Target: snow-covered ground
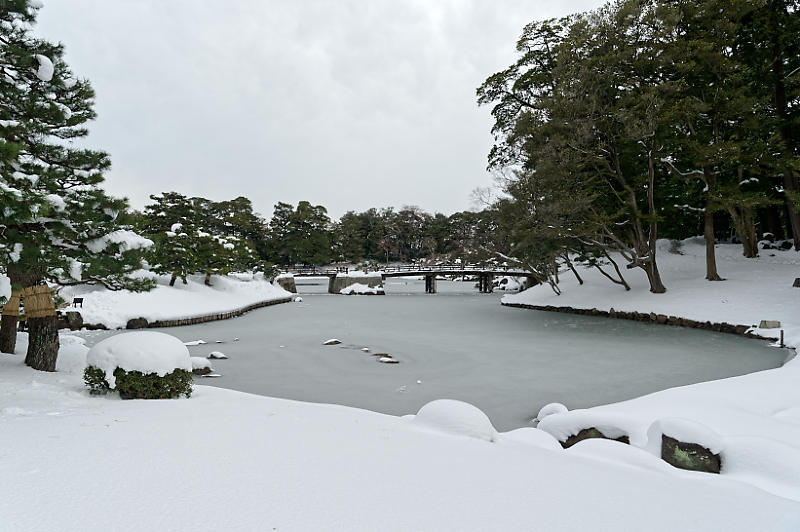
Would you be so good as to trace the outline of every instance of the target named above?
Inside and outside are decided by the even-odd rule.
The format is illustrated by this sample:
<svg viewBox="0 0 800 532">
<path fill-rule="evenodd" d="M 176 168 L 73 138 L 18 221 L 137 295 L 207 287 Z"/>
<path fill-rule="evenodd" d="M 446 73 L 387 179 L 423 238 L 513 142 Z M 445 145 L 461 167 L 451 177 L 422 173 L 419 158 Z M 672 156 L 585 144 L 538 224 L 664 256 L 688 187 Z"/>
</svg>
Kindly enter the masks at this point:
<svg viewBox="0 0 800 532">
<path fill-rule="evenodd" d="M 567 306 L 577 308 L 624 311 L 634 311 L 678 316 L 700 321 L 725 322 L 738 325 L 757 325 L 763 320 L 778 320 L 787 337 L 787 344 L 800 346 L 800 288 L 792 288 L 794 279 L 800 277 L 800 252 L 761 249 L 759 258 L 743 258 L 741 245 L 719 244 L 716 248 L 718 273 L 727 280 L 720 282 L 705 281 L 705 248 L 702 239 L 696 238 L 683 241 L 678 254 L 668 252 L 671 246 L 668 241 L 659 241 L 657 259 L 660 273 L 667 290 L 664 294 L 650 294 L 646 277 L 641 269 L 625 270 L 623 260 L 617 261 L 632 289 L 628 292 L 620 285 L 612 284 L 595 269 L 578 269 L 585 282 L 581 287 L 570 271 L 561 273 L 561 296 L 556 295 L 547 285 L 536 286 L 519 294 L 506 295 L 502 302 L 538 305 Z M 766 337 L 777 337 L 780 329 L 761 329 L 754 332 Z M 611 267 L 607 265 L 606 270 L 613 274 Z"/>
<path fill-rule="evenodd" d="M 66 309 L 80 311 L 86 324 L 102 324 L 109 328 L 124 328 L 130 319 L 142 317 L 150 321 L 183 319 L 233 311 L 256 303 L 290 297 L 290 293 L 264 279 L 263 275 L 238 274 L 229 276 L 212 276 L 211 287 L 204 285 L 204 276 L 190 276 L 185 286 L 180 279 L 170 288 L 168 276 L 157 276 L 158 284 L 151 292 L 137 293 L 126 291 L 110 291 L 100 287 L 77 286 L 63 288 L 59 294 L 70 303 L 73 297 L 84 297 L 83 307 Z"/>
<path fill-rule="evenodd" d="M 20 355 L 0 355 L 0 530 L 28 531 L 113 530 L 525 530 L 800 530 L 800 502 L 784 499 L 723 475 L 692 473 L 671 468 L 652 455 L 616 442 L 585 442 L 563 451 L 546 432 L 531 427 L 497 435 L 483 414 L 462 404 L 440 403 L 426 406 L 419 419 L 390 416 L 351 408 L 276 399 L 197 385 L 191 399 L 148 401 L 89 396 L 77 374 L 36 372 L 24 366 Z"/>
</svg>

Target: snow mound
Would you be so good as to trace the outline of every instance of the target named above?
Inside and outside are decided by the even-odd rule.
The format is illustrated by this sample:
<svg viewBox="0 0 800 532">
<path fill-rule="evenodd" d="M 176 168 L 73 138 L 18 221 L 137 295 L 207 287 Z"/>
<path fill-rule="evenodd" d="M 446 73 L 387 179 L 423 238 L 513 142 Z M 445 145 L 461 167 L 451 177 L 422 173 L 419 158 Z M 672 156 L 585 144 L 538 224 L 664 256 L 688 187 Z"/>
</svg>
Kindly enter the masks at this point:
<svg viewBox="0 0 800 532">
<path fill-rule="evenodd" d="M 85 339 L 70 335 L 59 335 L 59 341 L 60 345 L 56 365 L 56 371 L 74 374 L 82 374 L 86 367 L 87 363 L 87 355 L 89 348 L 85 346 Z"/>
<path fill-rule="evenodd" d="M 302 297 L 298 297 L 300 296 L 294 298 L 294 302 L 301 302 L 303 301 Z"/>
<path fill-rule="evenodd" d="M 177 369 L 192 371 L 192 366 L 188 349 L 178 338 L 164 333 L 151 331 L 139 331 L 115 335 L 101 341 L 89 350 L 86 360 L 87 365 L 97 367 L 105 372 L 106 379 L 112 389 L 116 386 L 113 373 L 117 367 L 121 368 L 126 371 L 137 371 L 147 374 L 153 373 L 163 376 Z"/>
<path fill-rule="evenodd" d="M 206 357 L 209 359 L 226 359 L 229 357 L 223 353 L 219 351 L 213 351 Z"/>
<path fill-rule="evenodd" d="M 203 340 L 193 340 L 195 341 L 184 342 L 184 345 L 189 346 L 196 346 L 204 344 L 208 343 L 207 342 Z"/>
<path fill-rule="evenodd" d="M 341 344 L 341 341 L 335 338 L 333 338 L 323 342 L 322 345 L 334 345 Z"/>
<path fill-rule="evenodd" d="M 662 434 L 681 442 L 697 444 L 708 449 L 714 454 L 719 454 L 723 448 L 723 438 L 712 429 L 698 422 L 681 418 L 662 418 L 652 423 L 647 431 L 647 450 L 654 455 L 661 456 Z"/>
<path fill-rule="evenodd" d="M 531 427 L 524 427 L 500 434 L 499 440 L 503 442 L 511 442 L 534 446 L 545 449 L 558 450 L 564 449 L 553 436 L 542 430 Z"/>
<path fill-rule="evenodd" d="M 536 417 L 537 421 L 541 421 L 548 416 L 555 414 L 559 414 L 567 412 L 568 410 L 566 406 L 560 403 L 549 403 L 541 408 Z"/>
<path fill-rule="evenodd" d="M 456 400 L 440 399 L 428 403 L 421 408 L 413 420 L 415 424 L 452 434 L 474 438 L 492 442 L 497 439 L 498 434 L 486 414 L 476 407 L 468 403 Z"/>
</svg>

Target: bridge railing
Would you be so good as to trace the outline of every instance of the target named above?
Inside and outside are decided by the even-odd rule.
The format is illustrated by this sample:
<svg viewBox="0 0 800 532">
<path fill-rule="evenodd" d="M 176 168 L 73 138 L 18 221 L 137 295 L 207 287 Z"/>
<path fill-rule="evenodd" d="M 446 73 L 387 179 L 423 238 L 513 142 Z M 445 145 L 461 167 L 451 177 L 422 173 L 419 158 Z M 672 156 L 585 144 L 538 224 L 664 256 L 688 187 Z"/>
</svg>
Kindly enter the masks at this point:
<svg viewBox="0 0 800 532">
<path fill-rule="evenodd" d="M 441 273 L 470 271 L 475 272 L 485 271 L 498 273 L 509 272 L 519 275 L 525 275 L 521 268 L 515 268 L 506 266 L 502 266 L 481 264 L 469 264 L 449 263 L 451 264 L 422 265 L 406 264 L 371 268 L 370 271 L 386 273 L 421 272 Z M 300 267 L 296 268 L 288 268 L 283 271 L 301 276 L 330 276 L 341 273 L 349 273 L 350 267 L 323 268 L 309 267 Z M 353 271 L 362 271 L 354 268 Z"/>
</svg>

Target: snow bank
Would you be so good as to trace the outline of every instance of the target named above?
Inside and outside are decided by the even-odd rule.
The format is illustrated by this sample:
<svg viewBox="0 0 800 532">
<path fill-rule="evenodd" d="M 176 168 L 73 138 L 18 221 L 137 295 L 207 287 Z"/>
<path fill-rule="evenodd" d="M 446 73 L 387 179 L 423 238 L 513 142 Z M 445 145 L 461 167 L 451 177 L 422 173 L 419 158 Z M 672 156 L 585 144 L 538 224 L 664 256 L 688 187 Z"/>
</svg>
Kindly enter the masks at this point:
<svg viewBox="0 0 800 532">
<path fill-rule="evenodd" d="M 428 403 L 422 407 L 413 419 L 414 424 L 452 434 L 464 436 L 493 442 L 497 437 L 497 432 L 486 415 L 478 408 L 468 403 L 456 400 L 440 399 Z"/>
<path fill-rule="evenodd" d="M 114 335 L 99 342 L 89 350 L 86 361 L 87 365 L 97 367 L 105 372 L 107 381 L 112 389 L 116 386 L 113 372 L 119 367 L 126 371 L 138 371 L 145 374 L 153 373 L 163 376 L 177 369 L 192 371 L 192 365 L 188 349 L 178 338 L 164 333 L 151 331 L 140 331 Z"/>
<path fill-rule="evenodd" d="M 204 276 L 189 276 L 186 286 L 178 279 L 173 287 L 169 287 L 169 276 L 156 276 L 148 272 L 139 272 L 139 275 L 156 278 L 158 284 L 151 292 L 137 293 L 126 291 L 109 291 L 101 287 L 84 286 L 64 287 L 60 293 L 69 302 L 74 297 L 84 297 L 83 308 L 69 309 L 81 313 L 86 324 L 102 324 L 109 328 L 124 328 L 129 320 L 142 317 L 149 321 L 183 319 L 233 311 L 257 303 L 287 298 L 293 295 L 278 286 L 274 286 L 260 274 L 235 278 L 231 276 L 212 276 L 212 286 L 204 285 Z"/>
<path fill-rule="evenodd" d="M 628 434 L 631 445 L 660 455 L 660 434 L 664 433 L 680 441 L 699 444 L 721 454 L 722 475 L 746 482 L 782 496 L 800 500 L 800 474 L 790 474 L 800 462 L 800 386 L 800 359 L 794 358 L 780 368 L 724 379 L 668 389 L 627 401 L 550 415 L 539 423 L 538 428 L 548 432 L 561 441 L 585 428 L 595 427 L 611 438 Z"/>
<path fill-rule="evenodd" d="M 533 428 L 499 435 L 495 444 L 421 428 L 417 422 L 357 409 L 276 399 L 205 386 L 195 386 L 192 401 L 120 401 L 90 397 L 78 375 L 36 372 L 24 366 L 21 356 L 0 355 L 0 437 L 12 454 L 2 460 L 3 480 L 0 484 L 0 522 L 16 530 L 105 531 L 111 522 L 120 530 L 458 530 L 723 530 L 727 532 L 800 530 L 800 504 L 719 475 L 689 473 L 670 467 L 646 452 L 614 442 L 581 442 L 566 452 L 513 440 L 548 441 Z M 225 511 L 198 512 L 197 490 L 213 492 L 216 504 Z M 175 478 L 196 490 L 175 489 Z M 50 511 L 41 512 L 42 495 L 46 495 Z M 199 442 L 187 453 L 187 442 Z"/>
<path fill-rule="evenodd" d="M 586 283 L 580 285 L 568 270 L 561 275 L 562 296 L 558 296 L 546 285 L 538 285 L 518 294 L 510 294 L 503 297 L 503 303 L 536 305 L 569 306 L 575 308 L 643 312 L 678 316 L 699 321 L 724 322 L 739 325 L 757 325 L 762 320 L 779 320 L 786 334 L 787 345 L 800 347 L 800 289 L 791 287 L 794 279 L 800 275 L 800 253 L 792 250 L 761 250 L 759 258 L 743 258 L 740 245 L 719 244 L 716 249 L 718 269 L 725 282 L 710 282 L 705 280 L 705 246 L 702 239 L 692 238 L 681 242 L 680 254 L 669 252 L 669 241 L 659 241 L 658 264 L 667 292 L 663 294 L 650 294 L 645 273 L 639 269 L 624 270 L 623 274 L 631 286 L 631 291 L 627 292 L 621 286 L 612 284 L 595 269 L 578 270 Z M 766 337 L 778 337 L 780 329 L 761 329 L 754 332 Z M 621 266 L 624 262 L 618 257 L 614 257 Z"/>
</svg>

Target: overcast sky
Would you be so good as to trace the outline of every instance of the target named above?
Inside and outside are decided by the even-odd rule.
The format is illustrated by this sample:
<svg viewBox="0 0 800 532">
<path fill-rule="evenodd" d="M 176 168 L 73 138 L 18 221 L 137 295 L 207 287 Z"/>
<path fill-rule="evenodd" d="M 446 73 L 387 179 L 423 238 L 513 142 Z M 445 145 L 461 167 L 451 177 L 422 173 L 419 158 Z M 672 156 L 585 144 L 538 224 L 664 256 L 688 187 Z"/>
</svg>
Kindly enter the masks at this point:
<svg viewBox="0 0 800 532">
<path fill-rule="evenodd" d="M 167 0 L 45 0 L 36 32 L 66 46 L 66 61 L 79 76 L 89 78 L 95 88 L 98 119 L 90 127 L 90 144 L 110 152 L 113 166 L 106 179 L 109 192 L 128 197 L 135 208 L 142 208 L 151 194 L 169 190 L 221 200 L 243 195 L 250 198 L 259 212 L 270 217 L 274 203 L 307 200 L 327 207 L 332 216 L 373 207 L 412 205 L 448 214 L 471 207 L 471 191 L 493 183 L 484 166 L 491 143 L 489 108 L 476 106 L 475 89 L 488 76 L 515 61 L 514 44 L 526 22 L 598 7 L 602 0 Z"/>
</svg>

